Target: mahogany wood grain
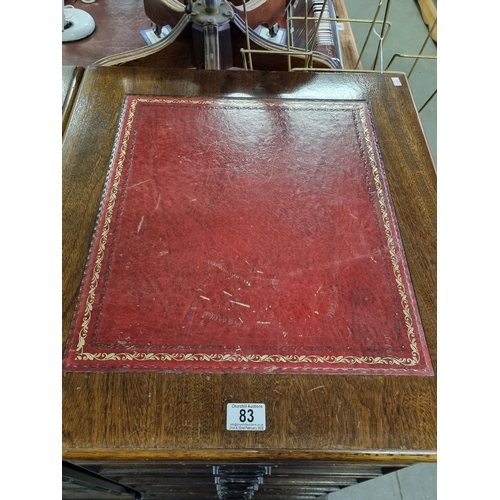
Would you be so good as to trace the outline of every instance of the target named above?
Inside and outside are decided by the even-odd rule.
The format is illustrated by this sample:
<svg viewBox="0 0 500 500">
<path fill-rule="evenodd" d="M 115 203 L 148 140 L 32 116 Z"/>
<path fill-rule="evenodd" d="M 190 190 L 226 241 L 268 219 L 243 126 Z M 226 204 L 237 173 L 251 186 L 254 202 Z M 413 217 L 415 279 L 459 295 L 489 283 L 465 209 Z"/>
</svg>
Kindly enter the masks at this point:
<svg viewBox="0 0 500 500">
<path fill-rule="evenodd" d="M 158 26 L 162 27 L 168 25 L 173 28 L 178 23 L 185 12 L 185 3 L 178 0 L 144 0 L 144 10 L 149 19 Z"/>
<path fill-rule="evenodd" d="M 88 5 L 80 1 L 75 2 L 74 7 L 87 12 L 93 17 L 96 25 L 95 31 L 85 39 L 71 42 L 62 43 L 62 65 L 88 66 L 103 57 L 146 46 L 147 44 L 140 31 L 151 27 L 151 21 L 145 14 L 142 0 L 98 0 Z"/>
<path fill-rule="evenodd" d="M 64 373 L 62 382 L 63 406 L 63 458 L 70 460 L 291 460 L 327 460 L 407 463 L 436 460 L 436 377 L 388 376 L 123 373 Z M 93 67 L 86 70 L 63 143 L 63 342 L 69 329 L 117 127 L 124 94 L 207 96 L 228 96 L 236 93 L 267 98 L 367 99 L 371 103 L 377 133 L 431 357 L 436 373 L 436 174 L 405 75 L 398 75 L 403 86 L 394 86 L 390 74 L 338 73 L 334 74 L 227 71 L 168 70 L 125 67 Z M 267 430 L 263 432 L 230 432 L 225 430 L 225 407 L 229 402 L 259 402 L 267 405 Z"/>
</svg>

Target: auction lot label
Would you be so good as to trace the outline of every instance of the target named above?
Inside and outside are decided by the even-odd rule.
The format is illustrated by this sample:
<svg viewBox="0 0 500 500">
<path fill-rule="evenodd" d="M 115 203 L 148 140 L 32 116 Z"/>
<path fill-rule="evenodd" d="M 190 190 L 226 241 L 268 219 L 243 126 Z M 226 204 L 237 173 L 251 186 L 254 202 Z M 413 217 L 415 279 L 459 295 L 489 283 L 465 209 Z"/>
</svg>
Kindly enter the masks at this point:
<svg viewBox="0 0 500 500">
<path fill-rule="evenodd" d="M 265 404 L 257 403 L 227 403 L 227 410 L 226 429 L 232 431 L 262 431 L 266 430 L 266 425 Z"/>
</svg>

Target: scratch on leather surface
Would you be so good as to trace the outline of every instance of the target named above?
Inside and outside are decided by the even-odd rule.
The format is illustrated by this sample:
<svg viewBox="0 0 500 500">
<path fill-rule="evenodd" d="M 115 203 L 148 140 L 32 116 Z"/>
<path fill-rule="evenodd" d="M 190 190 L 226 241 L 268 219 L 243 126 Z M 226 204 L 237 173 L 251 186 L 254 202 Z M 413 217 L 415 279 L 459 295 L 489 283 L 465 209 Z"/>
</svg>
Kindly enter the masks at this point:
<svg viewBox="0 0 500 500">
<path fill-rule="evenodd" d="M 212 266 L 217 268 L 228 275 L 232 278 L 243 281 L 243 282 L 249 286 L 252 286 L 251 282 L 242 278 L 238 275 L 229 271 L 224 268 L 219 264 L 215 262 L 212 262 L 208 261 L 207 263 Z"/>
</svg>

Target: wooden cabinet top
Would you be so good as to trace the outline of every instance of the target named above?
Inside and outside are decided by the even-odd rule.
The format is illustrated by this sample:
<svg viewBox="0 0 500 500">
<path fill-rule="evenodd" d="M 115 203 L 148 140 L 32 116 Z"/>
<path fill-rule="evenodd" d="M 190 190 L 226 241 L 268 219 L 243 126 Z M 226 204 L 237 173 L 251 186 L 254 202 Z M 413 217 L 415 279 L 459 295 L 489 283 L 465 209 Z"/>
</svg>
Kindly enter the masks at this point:
<svg viewBox="0 0 500 500">
<path fill-rule="evenodd" d="M 173 373 L 93 373 L 63 373 L 63 458 L 69 460 L 246 460 L 319 460 L 409 462 L 436 460 L 436 376 L 413 376 Z M 436 348 L 436 174 L 405 75 L 365 73 L 327 73 L 170 70 L 139 68 L 90 68 L 86 69 L 63 140 L 63 345 L 67 339 L 124 98 L 126 94 L 213 97 L 243 95 L 255 98 L 368 100 L 372 109 L 375 126 L 434 371 L 437 373 Z M 267 406 L 267 428 L 265 432 L 231 432 L 226 430 L 226 405 L 232 402 L 261 402 Z M 395 85 L 394 77 L 398 77 L 401 85 Z"/>
</svg>

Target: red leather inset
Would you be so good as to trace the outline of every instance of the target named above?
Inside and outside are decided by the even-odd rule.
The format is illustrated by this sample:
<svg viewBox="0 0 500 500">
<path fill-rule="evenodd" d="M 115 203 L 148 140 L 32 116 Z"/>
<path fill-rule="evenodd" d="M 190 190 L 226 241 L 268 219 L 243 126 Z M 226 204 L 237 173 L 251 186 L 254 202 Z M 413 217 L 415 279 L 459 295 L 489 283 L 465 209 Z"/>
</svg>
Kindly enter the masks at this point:
<svg viewBox="0 0 500 500">
<path fill-rule="evenodd" d="M 365 102 L 182 98 L 129 96 L 116 146 L 64 360 L 65 371 L 161 371 L 339 373 L 430 375 L 432 370 L 368 106 Z"/>
</svg>

